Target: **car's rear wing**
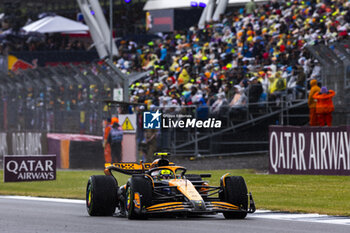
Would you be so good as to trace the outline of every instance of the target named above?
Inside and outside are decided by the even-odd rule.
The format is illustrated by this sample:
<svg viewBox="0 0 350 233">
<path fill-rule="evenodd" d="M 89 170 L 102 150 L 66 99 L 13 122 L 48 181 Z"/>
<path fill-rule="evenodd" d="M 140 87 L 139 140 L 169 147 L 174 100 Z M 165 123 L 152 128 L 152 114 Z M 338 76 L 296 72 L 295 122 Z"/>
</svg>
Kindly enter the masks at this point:
<svg viewBox="0 0 350 233">
<path fill-rule="evenodd" d="M 141 174 L 147 171 L 151 168 L 152 163 L 147 163 L 139 162 L 141 163 L 129 162 L 123 162 L 121 163 L 105 163 L 105 169 L 104 171 L 106 175 L 111 175 L 111 171 L 116 171 L 125 174 L 130 175 L 137 174 Z M 174 165 L 174 163 L 170 163 L 169 165 Z"/>
<path fill-rule="evenodd" d="M 141 174 L 150 169 L 151 165 L 151 163 L 139 163 L 141 164 L 130 162 L 124 162 L 122 163 L 105 163 L 105 173 L 106 175 L 110 175 L 111 173 L 109 172 L 114 171 L 116 171 L 125 174 L 130 175 L 137 174 Z"/>
</svg>

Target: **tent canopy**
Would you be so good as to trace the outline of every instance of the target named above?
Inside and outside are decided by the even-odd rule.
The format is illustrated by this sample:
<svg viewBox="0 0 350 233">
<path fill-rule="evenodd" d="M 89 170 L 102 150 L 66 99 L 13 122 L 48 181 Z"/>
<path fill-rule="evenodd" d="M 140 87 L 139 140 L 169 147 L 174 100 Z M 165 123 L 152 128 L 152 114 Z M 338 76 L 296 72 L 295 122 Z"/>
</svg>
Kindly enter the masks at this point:
<svg viewBox="0 0 350 233">
<path fill-rule="evenodd" d="M 61 16 L 48 16 L 46 17 L 41 19 L 23 27 L 22 29 L 25 31 L 30 32 L 51 33 L 85 33 L 89 30 L 88 26 L 85 25 L 81 23 Z"/>
</svg>

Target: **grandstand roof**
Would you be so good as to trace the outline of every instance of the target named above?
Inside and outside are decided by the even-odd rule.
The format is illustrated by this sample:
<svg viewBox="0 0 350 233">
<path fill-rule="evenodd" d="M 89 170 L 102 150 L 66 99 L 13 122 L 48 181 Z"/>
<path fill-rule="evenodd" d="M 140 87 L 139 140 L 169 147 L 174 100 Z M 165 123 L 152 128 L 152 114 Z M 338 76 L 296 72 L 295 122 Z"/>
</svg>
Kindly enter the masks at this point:
<svg viewBox="0 0 350 233">
<path fill-rule="evenodd" d="M 196 3 L 202 2 L 207 4 L 209 0 L 202 0 L 198 1 L 190 0 L 148 0 L 145 5 L 144 8 L 145 11 L 154 10 L 168 9 L 177 8 L 187 8 L 191 7 L 191 2 L 198 2 Z M 251 0 L 229 0 L 229 4 L 230 6 L 239 5 L 243 5 L 246 3 L 250 1 Z M 255 0 L 256 3 L 261 2 L 268 2 L 265 0 Z"/>
</svg>

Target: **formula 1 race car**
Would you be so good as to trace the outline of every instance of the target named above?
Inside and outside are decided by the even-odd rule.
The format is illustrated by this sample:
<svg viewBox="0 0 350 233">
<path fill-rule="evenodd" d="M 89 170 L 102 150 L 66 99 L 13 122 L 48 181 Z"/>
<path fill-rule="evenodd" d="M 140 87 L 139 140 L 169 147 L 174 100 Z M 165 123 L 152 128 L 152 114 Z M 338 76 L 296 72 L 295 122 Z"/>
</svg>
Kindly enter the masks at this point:
<svg viewBox="0 0 350 233">
<path fill-rule="evenodd" d="M 247 187 L 243 177 L 239 176 L 230 176 L 226 174 L 221 177 L 220 186 L 211 186 L 204 179 L 212 176 L 209 174 L 186 174 L 186 168 L 178 166 L 166 159 L 167 153 L 155 153 L 161 159 L 157 159 L 152 163 L 121 163 L 105 164 L 105 175 L 91 176 L 88 182 L 86 192 L 86 204 L 89 215 L 94 216 L 110 216 L 114 214 L 117 207 L 117 215 L 122 216 L 126 216 L 130 219 L 143 219 L 152 216 L 162 215 L 166 214 L 171 215 L 198 215 L 223 213 L 226 219 L 242 219 L 246 217 L 247 213 L 254 213 L 256 208 L 251 193 L 248 194 Z M 131 176 L 126 184 L 119 187 L 116 178 L 112 175 L 112 171 L 120 172 Z"/>
</svg>

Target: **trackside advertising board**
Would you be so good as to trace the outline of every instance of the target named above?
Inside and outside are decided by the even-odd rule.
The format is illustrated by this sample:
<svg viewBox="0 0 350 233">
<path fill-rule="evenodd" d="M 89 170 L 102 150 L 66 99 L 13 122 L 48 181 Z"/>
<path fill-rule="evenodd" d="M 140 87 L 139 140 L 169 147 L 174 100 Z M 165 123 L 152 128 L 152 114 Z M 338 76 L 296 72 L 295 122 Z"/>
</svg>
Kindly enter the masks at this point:
<svg viewBox="0 0 350 233">
<path fill-rule="evenodd" d="M 299 174 L 322 175 L 350 175 L 350 127 L 346 126 L 326 127 L 300 127 L 270 126 L 269 131 L 269 168 L 270 174 Z"/>
<path fill-rule="evenodd" d="M 31 181 L 35 181 L 56 180 L 56 155 L 4 155 L 4 182 L 12 182 Z"/>
</svg>

